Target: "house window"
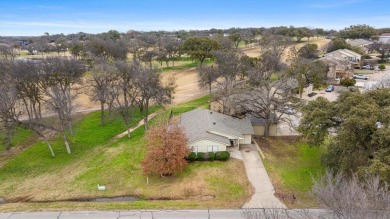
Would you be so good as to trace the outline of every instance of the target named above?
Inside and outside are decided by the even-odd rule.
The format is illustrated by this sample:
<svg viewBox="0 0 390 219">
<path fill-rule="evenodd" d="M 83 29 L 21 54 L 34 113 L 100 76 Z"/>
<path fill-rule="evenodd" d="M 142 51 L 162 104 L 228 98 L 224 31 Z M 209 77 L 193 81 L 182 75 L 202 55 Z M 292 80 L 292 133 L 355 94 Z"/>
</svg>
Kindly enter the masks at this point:
<svg viewBox="0 0 390 219">
<path fill-rule="evenodd" d="M 198 153 L 198 146 L 193 146 L 193 152 Z"/>
<path fill-rule="evenodd" d="M 208 146 L 207 151 L 210 152 L 218 152 L 218 146 Z"/>
</svg>

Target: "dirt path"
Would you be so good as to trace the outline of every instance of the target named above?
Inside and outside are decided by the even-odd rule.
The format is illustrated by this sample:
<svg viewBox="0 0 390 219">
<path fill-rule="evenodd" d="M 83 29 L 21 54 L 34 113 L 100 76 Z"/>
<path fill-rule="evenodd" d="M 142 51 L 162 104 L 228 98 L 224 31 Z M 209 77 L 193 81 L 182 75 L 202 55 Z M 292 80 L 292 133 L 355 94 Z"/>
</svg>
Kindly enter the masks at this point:
<svg viewBox="0 0 390 219">
<path fill-rule="evenodd" d="M 137 124 L 137 125 L 129 129 L 130 133 L 131 133 L 138 128 L 145 124 L 144 121 L 144 119 L 141 119 Z M 128 134 L 128 130 L 125 131 L 119 134 L 112 139 L 113 140 L 119 139 L 127 135 Z M 149 115 L 148 116 L 149 121 L 153 118 L 159 113 L 155 112 Z"/>
</svg>

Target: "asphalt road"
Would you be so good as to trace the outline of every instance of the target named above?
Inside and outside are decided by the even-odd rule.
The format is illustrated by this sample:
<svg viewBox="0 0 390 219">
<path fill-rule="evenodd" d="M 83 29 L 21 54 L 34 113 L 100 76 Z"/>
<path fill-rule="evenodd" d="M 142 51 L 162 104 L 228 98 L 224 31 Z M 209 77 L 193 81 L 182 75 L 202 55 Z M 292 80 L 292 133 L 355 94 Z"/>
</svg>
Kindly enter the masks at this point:
<svg viewBox="0 0 390 219">
<path fill-rule="evenodd" d="M 279 216 L 271 218 L 286 219 L 294 219 L 309 218 L 305 215 L 310 214 L 312 218 L 335 218 L 330 213 L 322 209 L 312 209 L 308 210 L 292 209 L 288 210 L 282 209 L 258 209 L 242 210 L 238 209 L 234 210 L 227 209 L 225 210 L 185 210 L 171 211 L 153 210 L 131 211 L 82 211 L 66 212 L 68 211 L 60 212 L 24 212 L 0 213 L 0 219 L 240 219 L 269 218 L 265 215 L 272 216 Z M 249 217 L 257 214 L 258 217 Z"/>
</svg>

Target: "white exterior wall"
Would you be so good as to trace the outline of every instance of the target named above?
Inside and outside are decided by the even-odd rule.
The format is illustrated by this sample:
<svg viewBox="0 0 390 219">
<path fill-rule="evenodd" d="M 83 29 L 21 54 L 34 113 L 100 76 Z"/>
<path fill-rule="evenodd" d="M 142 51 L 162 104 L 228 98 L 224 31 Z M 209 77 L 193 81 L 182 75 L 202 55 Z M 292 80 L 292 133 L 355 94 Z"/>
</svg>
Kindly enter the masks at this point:
<svg viewBox="0 0 390 219">
<path fill-rule="evenodd" d="M 208 146 L 218 146 L 218 151 L 226 151 L 226 145 L 222 143 L 212 141 L 208 140 L 202 140 L 194 142 L 193 142 L 187 145 L 190 147 L 197 147 L 199 153 L 200 152 L 208 152 Z M 195 149 L 194 152 L 196 152 Z"/>
<path fill-rule="evenodd" d="M 244 139 L 240 139 L 239 142 L 241 144 L 251 144 L 251 138 L 252 140 L 251 135 L 245 135 L 244 133 L 243 137 L 244 135 Z"/>
</svg>

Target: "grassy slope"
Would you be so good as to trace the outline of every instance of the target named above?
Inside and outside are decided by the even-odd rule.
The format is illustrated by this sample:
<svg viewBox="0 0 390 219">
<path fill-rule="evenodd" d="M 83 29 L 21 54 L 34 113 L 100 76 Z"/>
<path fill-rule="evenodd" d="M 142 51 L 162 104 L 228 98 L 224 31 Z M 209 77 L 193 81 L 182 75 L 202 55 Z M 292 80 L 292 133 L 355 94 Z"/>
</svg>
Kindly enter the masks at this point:
<svg viewBox="0 0 390 219">
<path fill-rule="evenodd" d="M 86 115 L 84 119 L 76 123 L 74 130 L 76 134 L 69 138 L 72 152 L 69 156 L 66 152 L 62 139 L 59 135 L 58 138 L 51 141 L 51 143 L 56 154 L 56 158 L 52 158 L 46 144 L 42 141 L 37 142 L 27 149 L 12 159 L 0 169 L 0 185 L 3 189 L 0 192 L 0 196 L 5 196 L 10 193 L 17 192 L 19 188 L 17 189 L 18 185 L 26 179 L 37 177 L 57 172 L 62 168 L 75 162 L 80 161 L 81 157 L 85 156 L 95 147 L 105 143 L 110 139 L 122 131 L 126 130 L 125 126 L 119 117 L 114 118 L 111 122 L 104 127 L 100 127 L 99 123 L 100 119 L 100 112 L 96 112 Z M 135 124 L 142 118 L 138 111 L 132 123 Z M 155 107 L 150 111 L 156 111 Z"/>
<path fill-rule="evenodd" d="M 20 203 L 1 205 L 0 210 L 9 211 L 17 209 L 88 209 L 168 208 L 241 207 L 250 194 L 249 185 L 242 162 L 233 159 L 227 162 L 199 162 L 191 163 L 183 174 L 173 177 L 162 178 L 156 177 L 149 177 L 149 185 L 146 184 L 146 178 L 142 173 L 140 162 L 143 158 L 145 153 L 144 130 L 140 128 L 133 132 L 131 139 L 124 138 L 112 143 L 108 143 L 110 138 L 123 130 L 118 123 L 109 124 L 106 131 L 98 127 L 99 122 L 98 113 L 91 113 L 76 125 L 76 135 L 72 142 L 74 153 L 70 155 L 65 154 L 61 144 L 55 146 L 56 151 L 61 151 L 56 158 L 50 158 L 46 148 L 43 144 L 35 145 L 12 160 L 0 170 L 0 187 L 5 188 L 0 191 L 0 195 L 9 198 L 22 198 L 34 200 L 61 200 L 73 198 L 100 197 L 135 195 L 147 200 L 128 203 L 53 203 Z M 175 115 L 200 107 L 207 108 L 209 97 L 205 97 L 172 107 Z M 96 184 L 104 184 L 107 188 L 105 192 L 97 191 Z M 169 113 L 168 109 L 159 116 L 166 118 Z"/>
<path fill-rule="evenodd" d="M 270 176 L 275 188 L 277 196 L 289 207 L 299 208 L 300 207 L 318 207 L 318 205 L 310 192 L 312 184 L 312 178 L 317 176 L 324 171 L 324 167 L 320 163 L 320 158 L 324 151 L 324 148 L 310 147 L 305 143 L 294 139 L 270 138 L 267 143 L 263 142 L 266 140 L 261 140 L 260 145 L 266 157 L 264 164 Z M 291 199 L 294 193 L 296 200 Z"/>
<path fill-rule="evenodd" d="M 11 139 L 11 147 L 18 146 L 26 143 L 27 140 L 31 137 L 33 133 L 30 130 L 23 128 L 20 127 L 15 130 L 14 134 Z M 4 151 L 5 149 L 5 141 L 4 139 L 5 137 L 3 132 L 0 132 L 0 152 Z"/>
</svg>

